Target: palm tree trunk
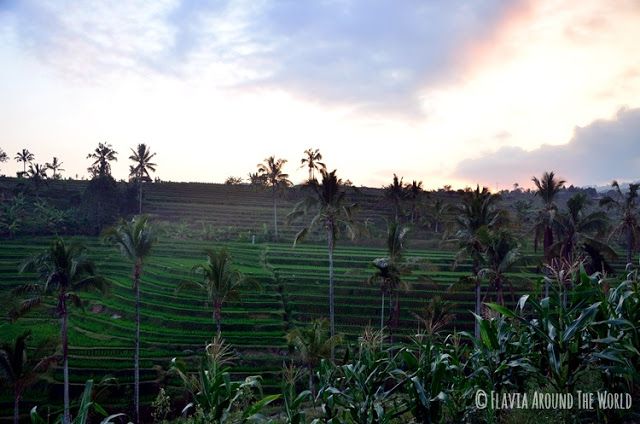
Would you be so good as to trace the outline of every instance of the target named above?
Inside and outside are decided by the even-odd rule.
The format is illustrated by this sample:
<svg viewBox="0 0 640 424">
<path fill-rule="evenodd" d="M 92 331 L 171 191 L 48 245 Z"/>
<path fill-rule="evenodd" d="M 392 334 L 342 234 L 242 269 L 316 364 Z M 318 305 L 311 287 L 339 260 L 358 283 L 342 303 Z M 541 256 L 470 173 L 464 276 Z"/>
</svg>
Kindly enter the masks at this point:
<svg viewBox="0 0 640 424">
<path fill-rule="evenodd" d="M 309 365 L 308 370 L 308 378 L 309 390 L 312 395 L 312 398 L 315 399 L 315 390 L 313 378 L 313 367 Z"/>
<path fill-rule="evenodd" d="M 277 215 L 277 204 L 275 186 L 274 187 L 272 192 L 273 200 L 274 221 L 274 238 L 276 242 L 278 240 L 278 236 Z"/>
<path fill-rule="evenodd" d="M 214 304 L 214 316 L 216 324 L 217 332 L 218 335 L 222 334 L 221 333 L 221 305 L 217 300 Z"/>
<path fill-rule="evenodd" d="M 328 248 L 329 270 L 329 304 L 330 326 L 330 334 L 332 338 L 335 336 L 335 316 L 334 293 L 334 277 L 333 260 L 334 242 L 334 238 L 333 223 L 329 221 L 328 230 Z M 335 347 L 332 342 L 331 349 L 331 361 L 334 361 L 335 357 Z"/>
<path fill-rule="evenodd" d="M 140 339 L 140 278 L 142 263 L 137 259 L 135 266 L 134 274 L 135 294 L 135 340 L 134 363 L 134 423 L 139 424 L 139 386 L 140 382 L 139 375 L 139 361 Z"/>
<path fill-rule="evenodd" d="M 473 258 L 473 262 L 472 269 L 475 281 L 475 313 L 477 316 L 481 316 L 481 292 L 480 281 L 478 277 L 479 267 L 478 259 Z M 475 325 L 474 332 L 476 338 L 480 338 L 480 332 L 479 323 L 477 319 L 474 321 Z"/>
<path fill-rule="evenodd" d="M 632 228 L 627 228 L 627 264 L 631 264 L 633 261 L 633 232 Z"/>
<path fill-rule="evenodd" d="M 142 214 L 142 183 L 141 178 L 138 182 L 139 186 L 139 214 Z"/>
<path fill-rule="evenodd" d="M 384 325 L 384 319 L 385 299 L 385 293 L 383 289 L 382 294 L 381 309 L 380 328 L 381 333 L 383 333 Z"/>
<path fill-rule="evenodd" d="M 393 320 L 394 308 L 393 297 L 393 293 L 390 289 L 389 297 L 388 301 L 389 301 L 389 333 L 389 343 L 393 345 L 393 336 L 394 324 Z"/>
<path fill-rule="evenodd" d="M 20 397 L 19 392 L 18 394 L 17 391 L 14 394 L 14 415 L 13 420 L 14 424 L 19 424 L 19 403 Z"/>
<path fill-rule="evenodd" d="M 63 300 L 62 304 L 63 309 L 61 318 L 62 322 L 61 329 L 62 349 L 63 361 L 63 375 L 64 383 L 63 394 L 64 398 L 63 421 L 64 424 L 70 424 L 71 420 L 69 406 L 70 402 L 69 393 L 69 380 L 68 357 L 68 319 L 65 302 Z"/>
</svg>

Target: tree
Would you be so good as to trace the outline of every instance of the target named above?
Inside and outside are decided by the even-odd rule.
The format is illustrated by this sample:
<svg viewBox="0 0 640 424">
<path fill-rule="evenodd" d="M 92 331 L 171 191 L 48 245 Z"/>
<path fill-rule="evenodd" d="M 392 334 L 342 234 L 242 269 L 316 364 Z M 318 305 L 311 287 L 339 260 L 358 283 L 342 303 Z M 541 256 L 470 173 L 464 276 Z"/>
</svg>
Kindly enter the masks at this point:
<svg viewBox="0 0 640 424">
<path fill-rule="evenodd" d="M 515 297 L 513 287 L 506 274 L 511 271 L 516 264 L 522 260 L 522 256 L 517 241 L 507 230 L 501 229 L 490 231 L 484 226 L 478 233 L 479 242 L 484 246 L 483 256 L 485 267 L 479 271 L 479 274 L 488 278 L 490 285 L 494 287 L 496 292 L 496 300 L 500 305 L 504 305 L 504 287 L 507 282 L 510 287 L 513 301 L 515 302 Z"/>
<path fill-rule="evenodd" d="M 533 177 L 532 180 L 536 187 L 535 195 L 539 196 L 543 202 L 543 206 L 539 212 L 535 226 L 534 248 L 536 251 L 541 236 L 543 239 L 543 248 L 544 256 L 547 261 L 551 260 L 550 253 L 550 247 L 554 244 L 553 229 L 553 224 L 557 211 L 557 207 L 555 203 L 555 198 L 565 184 L 565 180 L 556 179 L 554 172 L 544 172 L 541 178 Z"/>
<path fill-rule="evenodd" d="M 49 167 L 35 163 L 34 164 L 30 164 L 27 173 L 28 178 L 32 181 L 35 186 L 37 192 L 43 181 L 47 180 L 47 174 L 46 172 Z"/>
<path fill-rule="evenodd" d="M 223 304 L 227 301 L 238 299 L 240 295 L 239 289 L 252 281 L 247 279 L 241 272 L 234 268 L 231 256 L 226 248 L 217 251 L 212 249 L 205 251 L 207 258 L 205 263 L 194 266 L 192 271 L 196 274 L 202 276 L 202 282 L 190 281 L 182 282 L 178 288 L 179 291 L 187 287 L 194 287 L 206 292 L 207 296 L 207 302 L 210 302 L 213 307 L 213 320 L 216 325 L 217 333 L 221 334 L 221 312 Z"/>
<path fill-rule="evenodd" d="M 265 177 L 257 172 L 253 173 L 248 173 L 248 178 L 250 185 L 257 187 L 264 187 L 266 183 L 265 182 Z"/>
<path fill-rule="evenodd" d="M 61 167 L 63 163 L 58 161 L 58 157 L 53 157 L 53 159 L 51 163 L 46 163 L 47 168 L 52 170 L 53 172 L 52 179 L 57 180 L 61 178 L 59 171 L 63 171 L 65 170 Z"/>
<path fill-rule="evenodd" d="M 391 184 L 383 187 L 385 193 L 385 197 L 390 200 L 394 208 L 395 216 L 395 221 L 398 222 L 401 210 L 401 203 L 406 197 L 406 193 L 405 188 L 403 184 L 403 177 L 399 178 L 394 172 L 393 176 L 393 180 Z"/>
<path fill-rule="evenodd" d="M 611 196 L 606 196 L 600 200 L 600 205 L 610 209 L 614 209 L 618 214 L 617 223 L 613 228 L 608 238 L 623 236 L 626 246 L 626 260 L 628 265 L 633 262 L 633 253 L 637 250 L 640 245 L 640 222 L 638 218 L 638 210 L 637 205 L 638 191 L 640 184 L 630 184 L 627 193 L 622 193 L 618 182 L 614 180 L 611 185 L 615 190 L 615 197 Z"/>
<path fill-rule="evenodd" d="M 327 331 L 329 324 L 326 319 L 315 319 L 306 328 L 296 328 L 287 333 L 286 337 L 289 344 L 293 346 L 297 350 L 300 360 L 304 364 L 308 371 L 308 379 L 309 389 L 315 398 L 314 380 L 313 379 L 314 369 L 318 366 L 321 360 L 333 355 L 335 347 L 341 340 L 340 335 L 329 335 Z"/>
<path fill-rule="evenodd" d="M 28 259 L 21 265 L 20 272 L 37 272 L 39 276 L 39 282 L 27 284 L 17 289 L 16 293 L 24 293 L 32 296 L 25 300 L 11 313 L 12 319 L 16 319 L 36 307 L 42 305 L 44 296 L 52 296 L 56 302 L 55 312 L 61 320 L 61 330 L 62 354 L 64 381 L 64 405 L 63 424 L 70 424 L 69 399 L 68 339 L 68 330 L 69 302 L 78 307 L 82 305 L 78 292 L 89 290 L 98 290 L 105 293 L 109 283 L 103 278 L 97 275 L 95 266 L 86 254 L 86 248 L 80 244 L 67 244 L 62 238 L 55 238 L 48 249 L 41 254 Z"/>
<path fill-rule="evenodd" d="M 435 233 L 439 233 L 441 226 L 444 226 L 446 216 L 449 212 L 451 208 L 449 204 L 445 202 L 441 199 L 435 199 L 428 209 L 428 219 Z"/>
<path fill-rule="evenodd" d="M 301 160 L 301 168 L 306 167 L 308 168 L 309 176 L 308 180 L 310 181 L 315 179 L 315 171 L 321 171 L 322 169 L 326 170 L 326 166 L 322 161 L 322 155 L 318 149 L 310 148 L 304 151 L 305 156 Z"/>
<path fill-rule="evenodd" d="M 378 258 L 373 261 L 373 266 L 377 269 L 369 279 L 369 284 L 380 284 L 382 298 L 381 307 L 381 315 L 380 330 L 382 333 L 384 326 L 385 295 L 389 300 L 389 321 L 390 339 L 393 340 L 393 331 L 399 323 L 399 289 L 406 290 L 410 287 L 403 277 L 409 274 L 410 270 L 403 261 L 403 256 L 408 228 L 393 221 L 388 227 L 387 234 L 387 257 Z"/>
<path fill-rule="evenodd" d="M 329 313 L 331 338 L 335 336 L 335 325 L 334 274 L 333 257 L 336 241 L 342 230 L 346 231 L 351 238 L 355 238 L 357 231 L 357 226 L 353 218 L 353 211 L 356 205 L 345 205 L 345 192 L 341 188 L 342 182 L 336 175 L 336 170 L 329 172 L 321 169 L 322 183 L 313 180 L 307 185 L 311 190 L 311 194 L 295 206 L 293 211 L 289 214 L 288 219 L 293 220 L 307 214 L 310 209 L 315 209 L 315 214 L 307 226 L 299 231 L 294 240 L 294 246 L 305 238 L 316 226 L 321 225 L 325 232 L 327 239 L 329 266 Z M 332 348 L 331 360 L 334 360 L 334 352 Z"/>
<path fill-rule="evenodd" d="M 485 186 L 481 191 L 478 185 L 475 190 L 462 193 L 463 201 L 458 207 L 457 223 L 459 228 L 456 234 L 460 249 L 457 255 L 456 262 L 463 257 L 470 257 L 472 261 L 472 278 L 475 284 L 475 313 L 480 316 L 480 280 L 478 276 L 484 248 L 480 234 L 483 229 L 491 230 L 502 224 L 505 219 L 504 212 L 496 207 L 500 195 L 490 193 Z M 479 328 L 476 322 L 476 337 L 479 337 Z"/>
<path fill-rule="evenodd" d="M 22 149 L 22 151 L 17 153 L 14 159 L 18 162 L 22 162 L 23 164 L 23 171 L 21 175 L 23 177 L 26 173 L 26 167 L 27 163 L 32 163 L 30 162 L 34 160 L 34 155 L 26 149 Z"/>
<path fill-rule="evenodd" d="M 98 177 L 111 176 L 111 167 L 110 162 L 117 161 L 117 153 L 109 143 L 99 143 L 98 147 L 92 152 L 87 155 L 87 159 L 94 159 L 94 161 L 88 170 L 94 178 Z"/>
<path fill-rule="evenodd" d="M 5 151 L 1 148 L 0 149 L 0 163 L 3 163 L 8 161 L 8 156 Z"/>
<path fill-rule="evenodd" d="M 157 240 L 153 230 L 149 223 L 147 216 L 138 216 L 129 221 L 121 220 L 118 225 L 107 230 L 104 235 L 105 240 L 117 246 L 124 257 L 133 262 L 133 287 L 135 298 L 135 341 L 134 364 L 134 399 L 135 421 L 137 424 L 140 418 L 139 411 L 139 361 L 140 339 L 140 291 L 141 275 L 143 271 L 144 262 L 151 252 L 153 246 Z"/>
<path fill-rule="evenodd" d="M 31 331 L 26 331 L 15 339 L 13 343 L 3 343 L 0 347 L 0 383 L 3 383 L 10 387 L 13 392 L 14 400 L 14 424 L 19 424 L 19 403 L 24 390 L 36 383 L 49 368 L 59 360 L 57 355 L 47 355 L 52 349 L 51 343 L 47 340 L 30 351 L 27 348 L 27 342 L 31 335 Z"/>
<path fill-rule="evenodd" d="M 567 201 L 567 211 L 557 215 L 554 226 L 559 239 L 549 248 L 553 255 L 562 258 L 569 262 L 574 262 L 582 257 L 586 257 L 591 261 L 585 266 L 590 273 L 603 270 L 613 272 L 606 259 L 615 259 L 617 256 L 614 250 L 604 242 L 597 239 L 594 235 L 601 235 L 607 229 L 608 220 L 605 211 L 598 211 L 588 212 L 586 209 L 590 201 L 584 193 L 578 192 Z"/>
<path fill-rule="evenodd" d="M 143 182 L 148 182 L 152 181 L 149 171 L 154 172 L 157 165 L 151 162 L 156 153 L 152 153 L 146 144 L 142 143 L 138 145 L 136 150 L 131 149 L 132 155 L 128 158 L 134 162 L 134 166 L 130 168 L 130 177 L 135 178 L 139 188 L 139 214 L 142 214 L 142 186 Z"/>
<path fill-rule="evenodd" d="M 266 158 L 263 163 L 257 165 L 259 174 L 264 180 L 266 186 L 271 187 L 272 191 L 274 218 L 274 237 L 277 242 L 278 238 L 277 211 L 277 194 L 278 190 L 287 187 L 291 185 L 291 181 L 288 179 L 289 175 L 283 172 L 284 165 L 288 162 L 284 159 L 277 159 L 273 156 Z"/>
<path fill-rule="evenodd" d="M 406 193 L 406 197 L 411 201 L 411 216 L 410 218 L 412 225 L 418 217 L 418 205 L 421 198 L 424 192 L 422 185 L 422 181 L 413 180 L 411 184 L 407 184 L 405 188 Z"/>
</svg>

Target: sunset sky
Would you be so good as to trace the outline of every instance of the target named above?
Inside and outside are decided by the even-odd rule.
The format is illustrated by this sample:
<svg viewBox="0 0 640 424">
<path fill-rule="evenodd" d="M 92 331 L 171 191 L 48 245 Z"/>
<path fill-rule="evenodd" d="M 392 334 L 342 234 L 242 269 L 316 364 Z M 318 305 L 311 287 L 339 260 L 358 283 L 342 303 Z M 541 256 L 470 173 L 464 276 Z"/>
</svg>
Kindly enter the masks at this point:
<svg viewBox="0 0 640 424">
<path fill-rule="evenodd" d="M 553 169 L 570 183 L 581 185 L 606 184 L 615 178 L 626 182 L 640 177 L 640 0 L 511 1 L 375 0 L 288 1 L 252 0 L 203 2 L 194 0 L 141 2 L 69 1 L 48 2 L 0 0 L 0 146 L 12 159 L 0 165 L 0 172 L 12 176 L 21 167 L 13 159 L 18 149 L 29 148 L 40 164 L 56 156 L 64 162 L 65 176 L 86 175 L 87 155 L 99 142 L 110 142 L 121 157 L 112 170 L 117 179 L 127 177 L 129 149 L 142 141 L 157 152 L 158 175 L 162 180 L 220 182 L 230 175 L 246 177 L 264 157 L 272 154 L 289 160 L 288 169 L 296 183 L 307 175 L 298 166 L 304 149 L 319 147 L 329 167 L 358 185 L 380 186 L 389 182 L 394 172 L 433 189 L 449 183 L 456 187 L 478 183 L 501 188 L 528 184 L 532 175 Z"/>
</svg>

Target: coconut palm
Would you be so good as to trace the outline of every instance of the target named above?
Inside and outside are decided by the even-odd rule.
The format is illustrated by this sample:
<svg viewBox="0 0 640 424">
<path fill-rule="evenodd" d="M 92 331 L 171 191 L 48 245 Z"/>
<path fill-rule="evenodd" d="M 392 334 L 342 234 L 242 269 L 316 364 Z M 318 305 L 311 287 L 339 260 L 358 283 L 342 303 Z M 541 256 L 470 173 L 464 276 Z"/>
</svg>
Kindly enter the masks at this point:
<svg viewBox="0 0 640 424">
<path fill-rule="evenodd" d="M 258 173 L 264 181 L 266 186 L 272 189 L 274 220 L 274 239 L 278 241 L 277 210 L 277 196 L 278 190 L 285 188 L 291 185 L 291 181 L 288 179 L 289 175 L 283 172 L 284 165 L 288 162 L 284 159 L 277 159 L 273 156 L 266 158 L 263 163 L 257 165 L 258 169 Z"/>
<path fill-rule="evenodd" d="M 43 181 L 45 181 L 48 177 L 46 172 L 48 168 L 46 165 L 36 164 L 38 163 L 29 164 L 29 168 L 26 175 L 33 183 L 35 185 L 36 191 L 38 190 Z"/>
<path fill-rule="evenodd" d="M 383 187 L 384 192 L 386 197 L 392 204 L 394 208 L 395 216 L 395 221 L 398 222 L 400 216 L 401 208 L 401 202 L 406 198 L 406 194 L 405 188 L 403 184 L 403 177 L 399 178 L 394 172 L 393 176 L 393 180 L 391 184 Z"/>
<path fill-rule="evenodd" d="M 93 262 L 86 256 L 86 248 L 79 244 L 67 244 L 62 238 L 56 238 L 45 252 L 26 260 L 20 267 L 20 272 L 37 272 L 40 278 L 38 282 L 27 284 L 17 289 L 17 293 L 27 293 L 30 297 L 22 302 L 11 314 L 12 319 L 16 319 L 36 307 L 41 305 L 46 296 L 53 297 L 56 302 L 55 313 L 61 320 L 61 333 L 64 386 L 64 404 L 63 423 L 70 424 L 69 399 L 68 337 L 68 330 L 69 302 L 76 306 L 81 306 L 81 301 L 78 292 L 85 290 L 98 290 L 104 293 L 109 285 L 105 279 L 97 275 Z"/>
<path fill-rule="evenodd" d="M 484 246 L 483 256 L 485 267 L 479 271 L 480 276 L 487 277 L 496 292 L 496 299 L 499 304 L 504 305 L 504 288 L 506 284 L 509 284 L 513 302 L 515 298 L 513 287 L 506 274 L 514 269 L 512 268 L 522 260 L 522 256 L 517 242 L 511 233 L 504 229 L 499 229 L 495 231 L 490 231 L 484 226 L 478 233 L 479 242 Z"/>
<path fill-rule="evenodd" d="M 336 175 L 336 171 L 329 172 L 321 170 L 322 180 L 320 184 L 313 179 L 308 185 L 311 190 L 311 195 L 297 204 L 289 215 L 287 220 L 294 220 L 306 214 L 311 209 L 315 210 L 315 214 L 307 226 L 298 232 L 294 240 L 294 246 L 305 238 L 318 224 L 326 231 L 329 265 L 329 316 L 331 337 L 335 337 L 334 282 L 334 275 L 333 256 L 336 242 L 343 229 L 351 238 L 355 238 L 358 229 L 353 217 L 353 211 L 356 205 L 345 205 L 345 191 L 341 189 L 342 182 Z M 334 360 L 334 353 L 332 349 L 331 359 Z"/>
<path fill-rule="evenodd" d="M 406 197 L 411 201 L 411 214 L 410 218 L 412 225 L 418 217 L 418 208 L 419 202 L 424 192 L 422 185 L 422 181 L 413 180 L 411 184 L 407 184 L 405 188 Z"/>
<path fill-rule="evenodd" d="M 600 200 L 600 205 L 617 211 L 618 215 L 618 221 L 609 235 L 609 239 L 620 236 L 624 237 L 626 248 L 626 260 L 628 264 L 633 262 L 633 253 L 637 250 L 640 245 L 640 221 L 638 215 L 638 208 L 637 203 L 639 184 L 629 184 L 629 188 L 627 192 L 623 193 L 620 188 L 618 182 L 614 180 L 611 185 L 615 190 L 615 197 L 611 196 L 606 196 Z"/>
<path fill-rule="evenodd" d="M 611 272 L 612 270 L 607 261 L 617 257 L 615 251 L 605 242 L 598 240 L 598 236 L 606 231 L 608 223 L 607 214 L 603 211 L 588 212 L 586 209 L 590 202 L 584 193 L 578 192 L 567 201 L 567 211 L 558 214 L 554 222 L 554 226 L 558 239 L 550 248 L 551 253 L 569 262 L 573 262 L 579 259 L 578 256 L 588 258 L 589 262 L 586 266 L 588 271 L 593 272 L 605 270 Z"/>
<path fill-rule="evenodd" d="M 61 167 L 63 163 L 58 161 L 58 157 L 53 157 L 53 159 L 51 163 L 46 163 L 47 168 L 52 170 L 53 172 L 52 179 L 57 180 L 61 178 L 61 177 L 59 173 L 60 171 L 64 171 L 65 170 Z"/>
<path fill-rule="evenodd" d="M 441 199 L 435 199 L 428 208 L 427 214 L 428 214 L 427 219 L 433 229 L 435 233 L 439 233 L 441 226 L 443 226 L 445 222 L 445 219 L 451 208 L 449 204 L 445 202 Z"/>
<path fill-rule="evenodd" d="M 15 339 L 13 343 L 3 343 L 0 347 L 0 385 L 4 384 L 12 390 L 14 398 L 14 424 L 19 424 L 19 403 L 24 390 L 36 383 L 49 368 L 59 360 L 58 356 L 47 354 L 54 348 L 48 340 L 40 344 L 33 350 L 27 349 L 27 342 L 31 335 L 31 331 L 26 331 Z"/>
<path fill-rule="evenodd" d="M 389 298 L 389 327 L 392 341 L 393 332 L 399 321 L 399 290 L 408 290 L 409 284 L 402 278 L 411 272 L 403 260 L 403 256 L 408 228 L 394 222 L 388 225 L 387 236 L 387 257 L 379 258 L 375 259 L 372 264 L 376 269 L 374 273 L 367 281 L 371 284 L 380 284 L 382 298 L 381 307 L 381 312 L 380 331 L 383 331 L 384 323 L 385 296 Z"/>
<path fill-rule="evenodd" d="M 157 153 L 152 153 L 147 145 L 143 143 L 137 145 L 137 150 L 131 149 L 132 155 L 128 158 L 134 162 L 134 166 L 130 167 L 130 172 L 129 177 L 135 179 L 139 187 L 139 214 L 142 214 L 142 183 L 152 181 L 148 171 L 155 172 L 157 164 L 150 162 Z"/>
<path fill-rule="evenodd" d="M 147 216 L 136 216 L 130 221 L 121 220 L 119 224 L 114 227 L 107 230 L 104 235 L 106 241 L 111 243 L 117 246 L 124 257 L 133 262 L 133 287 L 135 298 L 135 341 L 134 364 L 134 395 L 135 423 L 139 422 L 139 361 L 140 339 L 140 286 L 144 263 L 150 254 L 153 246 L 157 240 Z"/>
<path fill-rule="evenodd" d="M 341 340 L 340 335 L 332 335 L 328 334 L 328 328 L 329 324 L 326 319 L 315 319 L 307 327 L 301 328 L 296 328 L 287 333 L 286 337 L 289 344 L 293 346 L 297 350 L 300 360 L 308 370 L 308 382 L 311 393 L 315 396 L 314 380 L 313 379 L 314 369 L 319 365 L 321 360 L 333 355 L 335 347 Z"/>
<path fill-rule="evenodd" d="M 95 177 L 111 176 L 111 167 L 110 162 L 117 161 L 117 153 L 109 143 L 99 143 L 97 148 L 92 152 L 87 155 L 87 159 L 94 159 L 92 166 L 88 168 L 88 171 Z"/>
<path fill-rule="evenodd" d="M 475 284 L 475 314 L 480 315 L 480 281 L 478 275 L 484 249 L 480 235 L 482 229 L 495 229 L 505 221 L 504 211 L 497 209 L 496 204 L 499 199 L 499 195 L 490 193 L 485 186 L 481 191 L 478 185 L 475 190 L 463 192 L 463 202 L 458 207 L 457 223 L 459 228 L 456 234 L 456 238 L 460 249 L 456 258 L 456 264 L 461 258 L 470 257 L 472 261 L 472 278 Z M 476 322 L 476 336 L 479 336 L 479 328 Z"/>
<path fill-rule="evenodd" d="M 543 206 L 539 212 L 535 226 L 534 248 L 536 251 L 541 236 L 543 240 L 543 249 L 545 260 L 549 261 L 551 259 L 550 254 L 550 247 L 554 244 L 553 223 L 558 209 L 555 203 L 555 198 L 565 184 L 565 180 L 557 179 L 554 172 L 544 172 L 541 178 L 531 177 L 536 187 L 535 195 L 539 196 L 543 202 Z"/>
<path fill-rule="evenodd" d="M 5 151 L 1 148 L 0 149 L 0 163 L 3 163 L 8 161 L 8 156 Z"/>
<path fill-rule="evenodd" d="M 32 163 L 30 162 L 34 160 L 34 155 L 26 149 L 22 149 L 22 151 L 17 153 L 14 159 L 18 162 L 22 162 L 23 164 L 23 171 L 21 175 L 25 176 L 26 172 L 26 167 L 27 163 Z"/>
<path fill-rule="evenodd" d="M 203 264 L 199 264 L 193 267 L 193 272 L 197 275 L 202 276 L 202 282 L 192 281 L 186 281 L 181 283 L 178 288 L 178 291 L 188 287 L 194 287 L 206 292 L 207 296 L 207 300 L 213 307 L 212 317 L 216 325 L 217 333 L 221 334 L 221 312 L 223 304 L 227 301 L 238 299 L 240 296 L 240 288 L 253 282 L 245 277 L 241 272 L 234 268 L 231 256 L 226 248 L 217 251 L 212 249 L 205 251 L 208 260 Z"/>
<path fill-rule="evenodd" d="M 319 149 L 314 149 L 310 148 L 304 151 L 305 156 L 301 160 L 301 168 L 306 167 L 308 168 L 309 176 L 308 181 L 315 179 L 315 171 L 318 170 L 326 169 L 325 163 L 321 162 L 322 158 L 322 154 L 320 153 Z"/>
</svg>

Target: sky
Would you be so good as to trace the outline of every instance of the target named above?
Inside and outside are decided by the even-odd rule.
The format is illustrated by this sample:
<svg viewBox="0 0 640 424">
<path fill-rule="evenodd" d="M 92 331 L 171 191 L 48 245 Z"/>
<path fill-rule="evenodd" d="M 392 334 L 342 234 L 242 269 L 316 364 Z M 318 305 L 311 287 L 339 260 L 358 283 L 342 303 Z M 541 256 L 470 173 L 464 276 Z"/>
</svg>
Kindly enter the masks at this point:
<svg viewBox="0 0 640 424">
<path fill-rule="evenodd" d="M 407 182 L 420 179 L 427 188 L 481 184 L 494 188 L 529 186 L 531 177 L 551 169 L 574 185 L 604 185 L 615 179 L 627 181 L 640 179 L 640 11 L 638 0 L 521 0 L 446 1 L 442 0 L 328 0 L 324 1 L 270 0 L 168 0 L 123 2 L 0 0 L 0 147 L 13 159 L 0 165 L 0 172 L 11 176 L 22 167 L 12 158 L 24 147 L 35 153 L 35 163 L 50 162 L 54 155 L 64 162 L 64 176 L 87 176 L 88 154 L 101 142 L 111 143 L 120 156 L 112 171 L 117 180 L 127 177 L 131 147 L 146 142 L 156 154 L 157 174 L 162 180 L 222 182 L 229 176 L 246 177 L 268 155 L 289 159 L 286 169 L 296 183 L 307 175 L 299 165 L 304 149 L 319 147 L 329 168 L 358 185 L 379 186 L 390 182 L 395 172 Z"/>
</svg>

